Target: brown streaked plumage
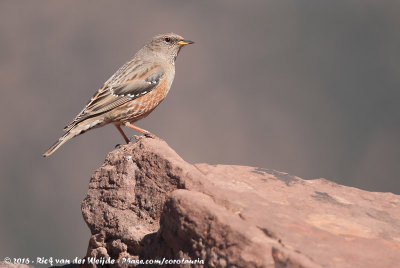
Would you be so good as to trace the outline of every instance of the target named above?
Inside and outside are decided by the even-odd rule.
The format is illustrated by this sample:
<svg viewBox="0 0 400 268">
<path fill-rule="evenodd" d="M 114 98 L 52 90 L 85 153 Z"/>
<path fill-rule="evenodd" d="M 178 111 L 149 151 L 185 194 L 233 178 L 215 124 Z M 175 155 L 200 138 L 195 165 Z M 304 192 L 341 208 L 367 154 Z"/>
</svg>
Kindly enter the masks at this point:
<svg viewBox="0 0 400 268">
<path fill-rule="evenodd" d="M 75 118 L 75 119 L 64 128 L 65 134 L 42 155 L 45 157 L 49 156 L 68 140 L 89 130 L 113 123 L 128 144 L 129 141 L 120 126 L 126 126 L 146 134 L 150 132 L 133 125 L 134 122 L 144 118 L 152 112 L 161 102 L 166 96 L 169 91 L 175 75 L 175 60 L 181 48 L 186 45 L 194 42 L 185 40 L 180 36 L 172 33 L 156 35 L 152 40 L 136 53 L 132 60 L 123 65 L 94 95 L 85 107 Z"/>
</svg>

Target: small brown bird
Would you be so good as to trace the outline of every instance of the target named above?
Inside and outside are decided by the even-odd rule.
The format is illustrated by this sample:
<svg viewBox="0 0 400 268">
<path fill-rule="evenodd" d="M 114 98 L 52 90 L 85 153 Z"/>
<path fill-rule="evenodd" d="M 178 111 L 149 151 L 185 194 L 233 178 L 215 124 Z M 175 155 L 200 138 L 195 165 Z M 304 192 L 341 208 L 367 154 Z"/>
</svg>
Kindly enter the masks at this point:
<svg viewBox="0 0 400 268">
<path fill-rule="evenodd" d="M 162 101 L 166 96 L 169 91 L 175 75 L 175 60 L 181 48 L 186 45 L 195 43 L 173 33 L 168 33 L 155 36 L 152 40 L 136 53 L 132 60 L 123 65 L 115 74 L 105 82 L 104 86 L 99 89 L 81 112 L 77 115 L 75 119 L 64 128 L 65 134 L 43 154 L 44 158 L 55 152 L 60 146 L 70 139 L 92 129 L 100 127 L 110 123 L 113 123 L 123 137 L 126 143 L 130 143 L 128 139 L 121 128 L 121 126 L 126 126 L 136 130 L 144 134 L 151 134 L 145 130 L 133 125 L 133 123 L 148 116 Z"/>
</svg>

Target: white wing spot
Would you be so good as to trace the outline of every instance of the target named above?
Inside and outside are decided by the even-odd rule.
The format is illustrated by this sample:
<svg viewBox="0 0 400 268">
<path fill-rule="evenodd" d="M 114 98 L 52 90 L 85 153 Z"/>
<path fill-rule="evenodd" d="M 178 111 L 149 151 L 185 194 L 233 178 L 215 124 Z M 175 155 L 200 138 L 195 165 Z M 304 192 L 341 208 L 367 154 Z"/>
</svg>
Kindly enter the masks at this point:
<svg viewBox="0 0 400 268">
<path fill-rule="evenodd" d="M 157 80 L 153 80 L 151 81 L 147 81 L 148 84 L 156 84 L 157 82 Z"/>
</svg>

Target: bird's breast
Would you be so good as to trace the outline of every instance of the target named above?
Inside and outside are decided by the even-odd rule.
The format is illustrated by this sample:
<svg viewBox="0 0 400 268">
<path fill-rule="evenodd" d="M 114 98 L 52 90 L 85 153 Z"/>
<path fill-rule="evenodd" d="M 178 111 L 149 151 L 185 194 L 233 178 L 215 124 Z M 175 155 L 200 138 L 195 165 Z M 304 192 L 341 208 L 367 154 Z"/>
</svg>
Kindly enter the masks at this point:
<svg viewBox="0 0 400 268">
<path fill-rule="evenodd" d="M 121 106 L 113 110 L 113 121 L 127 121 L 132 122 L 137 121 L 145 117 L 153 111 L 164 99 L 168 93 L 168 92 L 173 81 L 169 81 L 165 76 L 160 82 L 155 89 L 144 95 L 140 97 L 128 102 Z"/>
</svg>

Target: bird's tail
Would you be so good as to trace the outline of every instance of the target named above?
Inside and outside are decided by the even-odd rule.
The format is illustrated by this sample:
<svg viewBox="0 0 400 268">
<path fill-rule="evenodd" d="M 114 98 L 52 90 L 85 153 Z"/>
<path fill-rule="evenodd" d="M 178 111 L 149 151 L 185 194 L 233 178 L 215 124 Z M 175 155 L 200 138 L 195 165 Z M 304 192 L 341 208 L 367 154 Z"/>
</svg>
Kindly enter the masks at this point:
<svg viewBox="0 0 400 268">
<path fill-rule="evenodd" d="M 63 136 L 59 138 L 59 140 L 50 147 L 43 155 L 45 157 L 47 157 L 54 153 L 58 148 L 70 139 L 78 135 L 74 132 L 71 131 L 72 129 L 70 131 L 66 132 Z"/>
<path fill-rule="evenodd" d="M 98 120 L 94 118 L 90 118 L 92 119 L 87 120 L 86 119 L 84 123 L 81 123 L 71 127 L 63 136 L 59 138 L 59 140 L 50 147 L 42 156 L 47 157 L 54 153 L 56 150 L 66 142 L 74 137 L 84 133 L 85 132 L 90 129 L 97 127 L 101 122 L 101 120 Z"/>
</svg>

